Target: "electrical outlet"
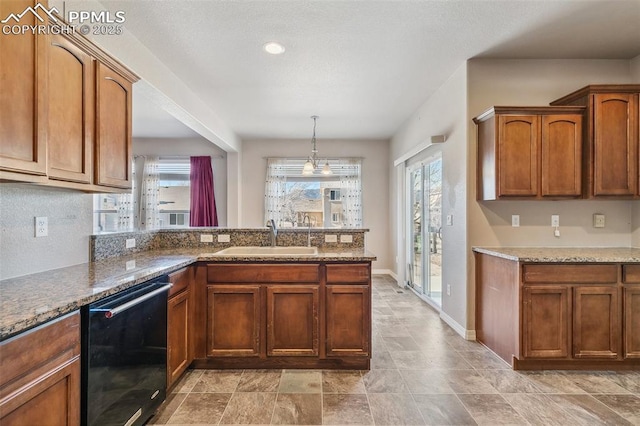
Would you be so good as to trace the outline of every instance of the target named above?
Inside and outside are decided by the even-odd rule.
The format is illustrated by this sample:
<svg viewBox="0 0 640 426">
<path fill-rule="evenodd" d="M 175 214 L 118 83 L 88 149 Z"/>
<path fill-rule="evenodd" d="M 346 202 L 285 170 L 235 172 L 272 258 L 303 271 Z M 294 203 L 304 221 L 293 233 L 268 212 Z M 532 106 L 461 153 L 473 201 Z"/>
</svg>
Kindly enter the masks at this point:
<svg viewBox="0 0 640 426">
<path fill-rule="evenodd" d="M 605 226 L 605 215 L 603 214 L 594 214 L 593 217 L 593 227 L 596 228 L 604 228 Z"/>
<path fill-rule="evenodd" d="M 46 217 L 35 217 L 34 226 L 35 224 L 35 237 L 44 237 L 48 236 L 48 218 Z"/>
<path fill-rule="evenodd" d="M 228 234 L 218 234 L 217 239 L 218 242 L 222 243 L 226 243 L 230 242 L 230 235 Z"/>
<path fill-rule="evenodd" d="M 335 243 L 339 240 L 337 240 L 337 235 L 333 234 L 326 234 L 325 237 L 325 243 Z"/>
<path fill-rule="evenodd" d="M 340 243 L 352 243 L 353 241 L 353 236 L 351 235 L 346 235 L 342 234 L 341 236 L 340 234 Z"/>
<path fill-rule="evenodd" d="M 552 215 L 551 218 L 551 226 L 554 227 L 559 227 L 559 215 Z"/>
<path fill-rule="evenodd" d="M 126 239 L 125 246 L 125 248 L 135 248 L 136 246 L 136 242 L 135 238 L 131 238 L 133 239 Z"/>
<path fill-rule="evenodd" d="M 451 214 L 446 216 L 446 225 L 449 226 L 453 226 L 453 215 Z"/>
<path fill-rule="evenodd" d="M 450 296 L 451 294 L 451 285 L 449 284 L 447 284 L 446 289 L 447 296 Z"/>
<path fill-rule="evenodd" d="M 520 216 L 518 215 L 512 215 L 511 217 L 512 223 L 511 227 L 519 227 L 520 225 Z"/>
<path fill-rule="evenodd" d="M 201 234 L 200 237 L 200 241 L 202 242 L 209 243 L 213 242 L 213 235 L 211 234 Z"/>
</svg>

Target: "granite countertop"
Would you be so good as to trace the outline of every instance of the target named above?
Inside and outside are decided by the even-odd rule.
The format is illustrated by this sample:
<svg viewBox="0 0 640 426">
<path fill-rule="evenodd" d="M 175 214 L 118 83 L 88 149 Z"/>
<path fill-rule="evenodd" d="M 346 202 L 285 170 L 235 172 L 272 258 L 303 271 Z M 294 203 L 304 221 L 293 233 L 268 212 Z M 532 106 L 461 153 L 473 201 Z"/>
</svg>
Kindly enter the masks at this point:
<svg viewBox="0 0 640 426">
<path fill-rule="evenodd" d="M 199 261 L 248 261 L 257 262 L 290 261 L 300 262 L 353 261 L 372 261 L 376 259 L 375 255 L 361 248 L 341 249 L 318 249 L 318 256 L 262 256 L 258 257 L 228 256 L 215 256 L 213 252 L 203 253 L 203 248 L 189 249 L 178 249 L 149 251 L 32 274 L 0 281 L 0 341 L 117 292 Z"/>
<path fill-rule="evenodd" d="M 558 247 L 474 247 L 472 251 L 521 262 L 548 263 L 640 263 L 640 248 L 612 248 L 604 247 L 598 248 L 594 247 L 590 248 Z"/>
</svg>

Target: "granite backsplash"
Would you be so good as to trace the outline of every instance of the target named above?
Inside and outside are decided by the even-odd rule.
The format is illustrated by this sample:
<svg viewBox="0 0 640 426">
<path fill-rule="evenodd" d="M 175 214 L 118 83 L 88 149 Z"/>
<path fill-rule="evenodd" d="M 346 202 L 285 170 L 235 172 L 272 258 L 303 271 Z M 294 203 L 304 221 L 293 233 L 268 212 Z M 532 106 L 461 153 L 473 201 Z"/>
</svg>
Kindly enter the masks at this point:
<svg viewBox="0 0 640 426">
<path fill-rule="evenodd" d="M 196 228 L 194 229 L 166 229 L 160 230 L 124 232 L 94 235 L 90 237 L 90 260 L 95 261 L 144 251 L 175 248 L 224 248 L 234 246 L 270 246 L 270 237 L 269 230 L 264 228 L 246 228 L 242 229 L 218 228 Z M 365 234 L 369 229 L 310 229 L 311 245 L 321 248 L 365 248 Z M 277 246 L 306 246 L 309 234 L 308 229 L 300 228 L 292 229 L 278 229 Z M 218 235 L 229 235 L 229 242 L 218 242 Z M 135 239 L 135 248 L 126 248 L 127 239 Z M 212 236 L 213 242 L 201 242 L 201 236 L 208 235 Z M 326 242 L 325 235 L 336 236 L 337 242 Z M 350 236 L 352 242 L 347 242 Z"/>
</svg>

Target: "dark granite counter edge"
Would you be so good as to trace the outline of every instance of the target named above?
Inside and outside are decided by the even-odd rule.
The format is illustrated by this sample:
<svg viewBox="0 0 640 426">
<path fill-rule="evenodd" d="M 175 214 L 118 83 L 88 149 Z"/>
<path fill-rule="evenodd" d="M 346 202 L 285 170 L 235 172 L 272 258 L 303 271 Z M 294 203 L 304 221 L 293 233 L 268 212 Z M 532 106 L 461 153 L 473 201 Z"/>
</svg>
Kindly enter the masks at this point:
<svg viewBox="0 0 640 426">
<path fill-rule="evenodd" d="M 533 248 L 515 247 L 494 248 L 484 247 L 472 247 L 473 252 L 485 254 L 509 260 L 521 262 L 542 263 L 640 263 L 640 249 L 636 248 L 593 248 L 598 253 L 585 253 L 585 248 L 557 247 L 537 247 Z M 521 253 L 528 250 L 544 250 L 548 252 L 544 254 L 533 254 Z M 615 251 L 629 251 L 629 253 L 623 254 L 616 254 Z M 515 251 L 522 251 L 516 255 Z"/>
<path fill-rule="evenodd" d="M 265 262 L 351 262 L 376 260 L 376 255 L 366 252 L 362 255 L 357 255 L 350 253 L 333 253 L 322 253 L 312 256 L 217 256 L 212 253 L 205 253 L 198 255 L 194 255 L 185 259 L 185 255 L 180 255 L 181 259 L 174 261 L 168 260 L 166 265 L 138 271 L 129 280 L 125 279 L 117 285 L 112 286 L 107 289 L 62 305 L 53 307 L 45 311 L 36 314 L 26 319 L 17 321 L 0 327 L 0 341 L 3 341 L 23 332 L 36 327 L 96 301 L 162 275 L 197 262 L 230 262 L 243 261 L 256 263 Z"/>
</svg>

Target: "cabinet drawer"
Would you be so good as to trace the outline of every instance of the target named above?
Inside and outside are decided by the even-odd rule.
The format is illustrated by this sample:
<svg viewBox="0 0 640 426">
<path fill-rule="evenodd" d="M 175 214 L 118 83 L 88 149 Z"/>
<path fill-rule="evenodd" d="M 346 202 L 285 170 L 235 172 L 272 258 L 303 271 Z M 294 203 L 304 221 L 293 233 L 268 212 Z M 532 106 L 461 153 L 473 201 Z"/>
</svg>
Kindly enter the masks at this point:
<svg viewBox="0 0 640 426">
<path fill-rule="evenodd" d="M 23 381 L 15 382 L 6 388 L 2 387 L 20 377 L 27 376 L 31 380 L 44 374 L 56 365 L 60 365 L 80 354 L 80 316 L 77 312 L 50 322 L 0 343 L 0 370 L 2 374 L 0 378 L 0 399 L 6 396 L 5 392 L 9 393 L 14 385 L 19 385 Z"/>
<path fill-rule="evenodd" d="M 327 283 L 361 283 L 368 284 L 370 279 L 370 264 L 330 264 L 326 266 Z"/>
<path fill-rule="evenodd" d="M 191 281 L 191 275 L 192 269 L 188 267 L 169 274 L 169 280 L 173 285 L 169 291 L 168 297 L 172 296 L 179 293 L 184 290 L 188 287 Z"/>
<path fill-rule="evenodd" d="M 640 265 L 623 265 L 623 282 L 628 283 L 640 283 Z"/>
<path fill-rule="evenodd" d="M 602 265 L 580 264 L 556 265 L 545 265 L 531 264 L 523 266 L 523 281 L 527 283 L 529 282 L 540 283 L 577 283 L 581 284 L 590 283 L 616 283 L 618 275 L 616 265 Z"/>
<path fill-rule="evenodd" d="M 305 282 L 319 282 L 319 264 L 260 264 L 209 264 L 207 267 L 207 281 L 213 283 L 265 283 L 274 282 L 281 283 L 294 282 L 298 283 Z"/>
</svg>

